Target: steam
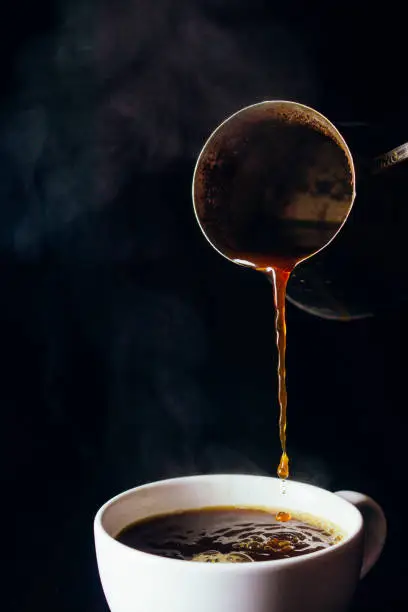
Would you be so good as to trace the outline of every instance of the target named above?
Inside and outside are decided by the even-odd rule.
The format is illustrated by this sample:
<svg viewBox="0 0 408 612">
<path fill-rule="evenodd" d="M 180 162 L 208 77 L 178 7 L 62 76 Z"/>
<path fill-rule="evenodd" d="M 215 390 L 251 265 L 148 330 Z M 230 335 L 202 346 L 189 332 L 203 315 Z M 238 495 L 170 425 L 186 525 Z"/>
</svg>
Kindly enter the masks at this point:
<svg viewBox="0 0 408 612">
<path fill-rule="evenodd" d="M 42 249 L 46 240 L 58 240 L 57 234 L 90 213 L 98 213 L 113 202 L 134 173 L 154 172 L 182 160 L 192 163 L 204 141 L 218 123 L 240 107 L 267 98 L 288 98 L 310 103 L 316 101 L 313 72 L 294 33 L 261 15 L 252 26 L 249 18 L 258 2 L 226 3 L 183 0 L 121 0 L 113 3 L 106 0 L 95 7 L 93 2 L 60 3 L 57 29 L 46 38 L 30 43 L 18 59 L 17 70 L 19 89 L 12 103 L 13 115 L 2 122 L 4 137 L 0 153 L 3 168 L 0 246 L 30 256 Z M 238 27 L 231 17 L 242 12 Z M 12 202 L 18 193 L 18 207 Z"/>
<path fill-rule="evenodd" d="M 314 485 L 326 489 L 331 489 L 332 485 L 332 477 L 330 469 L 326 462 L 319 457 L 311 455 L 305 455 L 294 448 L 293 454 L 295 467 L 293 476 L 296 480 Z"/>
</svg>

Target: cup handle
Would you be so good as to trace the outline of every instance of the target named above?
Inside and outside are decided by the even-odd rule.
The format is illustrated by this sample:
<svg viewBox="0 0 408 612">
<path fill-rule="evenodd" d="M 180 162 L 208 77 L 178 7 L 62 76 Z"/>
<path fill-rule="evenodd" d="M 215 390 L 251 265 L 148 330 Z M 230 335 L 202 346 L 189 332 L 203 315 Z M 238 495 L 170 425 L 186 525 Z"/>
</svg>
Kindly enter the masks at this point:
<svg viewBox="0 0 408 612">
<path fill-rule="evenodd" d="M 380 505 L 367 495 L 352 491 L 339 491 L 335 493 L 352 504 L 361 512 L 364 522 L 364 530 L 365 534 L 364 541 L 363 561 L 360 575 L 360 579 L 365 577 L 365 576 L 377 561 L 384 546 L 387 532 L 387 525 L 384 513 Z"/>
</svg>

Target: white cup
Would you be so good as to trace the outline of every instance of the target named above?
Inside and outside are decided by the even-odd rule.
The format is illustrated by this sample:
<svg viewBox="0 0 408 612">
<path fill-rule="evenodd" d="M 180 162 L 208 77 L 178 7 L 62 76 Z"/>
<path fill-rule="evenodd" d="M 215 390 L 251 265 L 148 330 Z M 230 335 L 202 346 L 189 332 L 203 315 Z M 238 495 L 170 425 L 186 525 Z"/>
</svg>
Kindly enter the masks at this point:
<svg viewBox="0 0 408 612">
<path fill-rule="evenodd" d="M 105 595 L 112 612 L 341 612 L 347 609 L 359 579 L 365 575 L 379 557 L 385 541 L 386 523 L 383 511 L 376 502 L 362 494 L 344 491 L 335 494 L 311 485 L 290 480 L 287 484 L 287 493 L 283 498 L 278 479 L 252 475 L 209 475 L 171 479 L 141 486 L 120 494 L 104 504 L 97 514 L 94 523 L 95 544 L 100 577 Z M 293 558 L 261 562 L 213 564 L 170 559 L 135 550 L 114 539 L 121 530 L 133 522 L 155 515 L 211 506 L 264 507 L 309 513 L 336 524 L 347 535 L 340 543 L 320 551 Z"/>
</svg>

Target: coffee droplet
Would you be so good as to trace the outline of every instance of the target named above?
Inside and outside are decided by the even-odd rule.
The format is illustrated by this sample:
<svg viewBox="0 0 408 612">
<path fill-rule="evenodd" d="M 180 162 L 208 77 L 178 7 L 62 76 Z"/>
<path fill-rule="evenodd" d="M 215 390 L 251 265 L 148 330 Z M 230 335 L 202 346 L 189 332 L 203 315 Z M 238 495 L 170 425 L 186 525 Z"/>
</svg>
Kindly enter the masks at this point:
<svg viewBox="0 0 408 612">
<path fill-rule="evenodd" d="M 276 514 L 276 520 L 280 522 L 286 522 L 292 519 L 290 512 L 280 511 Z"/>
<path fill-rule="evenodd" d="M 283 451 L 281 458 L 278 468 L 277 473 L 279 478 L 283 479 L 287 479 L 289 476 L 289 460 L 288 456 L 285 451 L 284 453 Z"/>
</svg>

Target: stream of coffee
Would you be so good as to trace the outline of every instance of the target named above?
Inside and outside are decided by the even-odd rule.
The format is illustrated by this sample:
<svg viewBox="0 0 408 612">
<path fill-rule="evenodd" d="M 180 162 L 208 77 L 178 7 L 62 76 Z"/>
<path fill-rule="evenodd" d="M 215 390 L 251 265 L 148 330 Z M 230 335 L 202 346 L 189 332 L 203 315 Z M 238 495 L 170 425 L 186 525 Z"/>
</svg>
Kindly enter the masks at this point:
<svg viewBox="0 0 408 612">
<path fill-rule="evenodd" d="M 287 336 L 286 327 L 286 290 L 290 275 L 295 266 L 298 261 L 297 258 L 277 258 L 269 256 L 255 257 L 245 253 L 245 256 L 252 264 L 256 266 L 256 270 L 270 276 L 272 280 L 275 310 L 275 333 L 278 358 L 278 365 L 277 369 L 278 379 L 279 425 L 279 433 L 281 448 L 281 456 L 277 471 L 278 477 L 284 481 L 289 477 L 289 458 L 287 453 L 286 440 L 287 418 L 287 398 L 286 375 L 286 340 Z M 287 492 L 283 486 L 282 492 Z"/>
<path fill-rule="evenodd" d="M 287 479 L 289 475 L 289 460 L 286 449 L 287 406 L 286 371 L 286 314 L 285 310 L 286 292 L 287 283 L 290 275 L 290 271 L 282 270 L 276 267 L 272 272 L 276 318 L 276 341 L 278 352 L 278 397 L 280 409 L 279 424 L 279 431 L 282 453 L 279 465 L 277 470 L 278 476 L 282 479 Z"/>
</svg>

